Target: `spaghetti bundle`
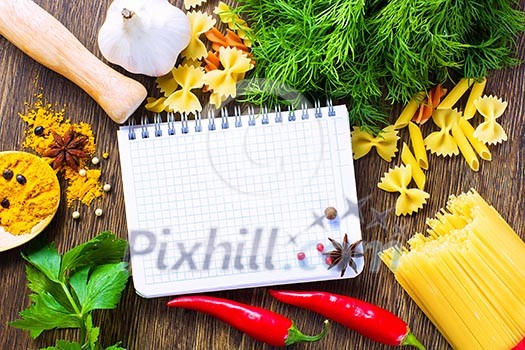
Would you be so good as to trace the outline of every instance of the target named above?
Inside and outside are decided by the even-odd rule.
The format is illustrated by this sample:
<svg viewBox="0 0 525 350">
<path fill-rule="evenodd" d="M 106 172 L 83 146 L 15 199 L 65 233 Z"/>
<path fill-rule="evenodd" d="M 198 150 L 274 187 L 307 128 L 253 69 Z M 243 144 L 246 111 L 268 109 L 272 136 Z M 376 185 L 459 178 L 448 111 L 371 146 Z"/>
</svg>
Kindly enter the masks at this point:
<svg viewBox="0 0 525 350">
<path fill-rule="evenodd" d="M 408 242 L 409 247 L 393 247 L 380 253 L 380 258 L 395 273 L 395 278 L 444 336 L 454 349 L 471 349 L 510 350 L 525 337 L 525 244 L 494 208 L 487 204 L 475 190 L 457 196 L 451 196 L 445 209 L 438 213 L 434 219 L 427 220 L 428 236 L 417 233 Z"/>
</svg>

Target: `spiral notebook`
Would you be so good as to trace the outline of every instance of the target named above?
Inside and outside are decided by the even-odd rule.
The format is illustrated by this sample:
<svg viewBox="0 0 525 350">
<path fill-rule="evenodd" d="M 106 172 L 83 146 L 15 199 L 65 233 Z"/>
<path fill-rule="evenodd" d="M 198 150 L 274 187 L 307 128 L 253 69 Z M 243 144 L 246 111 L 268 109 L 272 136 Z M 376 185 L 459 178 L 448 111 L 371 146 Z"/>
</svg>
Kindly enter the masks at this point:
<svg viewBox="0 0 525 350">
<path fill-rule="evenodd" d="M 118 131 L 118 139 L 129 237 L 132 272 L 135 289 L 143 297 L 152 297 L 355 277 L 363 270 L 364 258 L 358 258 L 356 272 L 349 266 L 342 278 L 340 265 L 329 269 L 326 253 L 333 249 L 328 237 L 341 243 L 346 232 L 351 243 L 361 239 L 360 227 L 347 108 L 343 105 L 333 106 L 329 100 L 327 106 L 304 107 L 296 111 L 255 112 L 252 107 L 242 114 L 238 106 L 229 111 L 224 107 L 220 116 L 176 121 L 170 115 L 165 123 L 157 116 L 150 125 L 144 119 L 141 124 L 124 126 Z M 331 207 L 337 210 L 336 218 L 328 221 L 324 210 Z"/>
</svg>

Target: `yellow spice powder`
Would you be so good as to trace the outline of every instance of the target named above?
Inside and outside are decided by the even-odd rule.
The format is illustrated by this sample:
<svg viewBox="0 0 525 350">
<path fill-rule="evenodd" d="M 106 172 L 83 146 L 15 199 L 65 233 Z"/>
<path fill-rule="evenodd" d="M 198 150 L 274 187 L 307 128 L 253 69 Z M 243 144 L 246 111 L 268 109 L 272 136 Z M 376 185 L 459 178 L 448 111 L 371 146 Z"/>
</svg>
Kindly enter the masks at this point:
<svg viewBox="0 0 525 350">
<path fill-rule="evenodd" d="M 2 174 L 0 178 L 0 200 L 2 204 L 0 208 L 0 224 L 6 232 L 16 235 L 30 233 L 32 228 L 42 221 L 53 215 L 58 207 L 60 199 L 60 187 L 55 173 L 51 167 L 39 157 L 28 153 L 20 152 L 1 152 L 0 157 L 0 170 Z M 18 175 L 22 175 L 26 182 L 17 180 Z M 12 178 L 8 175 L 12 173 Z"/>
<path fill-rule="evenodd" d="M 96 154 L 96 147 L 94 135 L 90 124 L 83 122 L 77 124 L 72 122 L 65 117 L 65 108 L 57 110 L 50 104 L 45 102 L 43 95 L 39 94 L 33 104 L 26 103 L 27 109 L 27 113 L 19 113 L 20 118 L 27 123 L 26 137 L 23 145 L 27 148 L 31 149 L 42 155 L 50 146 L 54 141 L 53 132 L 63 136 L 69 129 L 73 129 L 76 133 L 87 137 L 87 142 L 82 150 L 89 155 Z M 70 206 L 77 200 L 86 205 L 90 205 L 93 200 L 104 195 L 100 181 L 101 171 L 97 169 L 92 169 L 88 170 L 86 176 L 81 176 L 74 170 L 67 168 L 64 171 L 64 177 L 67 181 L 66 195 L 67 199 L 67 205 Z M 85 168 L 89 163 L 89 159 L 80 159 L 80 168 Z M 34 131 L 36 127 L 43 127 L 43 133 L 37 136 Z M 47 162 L 52 163 L 53 159 L 44 157 Z"/>
</svg>

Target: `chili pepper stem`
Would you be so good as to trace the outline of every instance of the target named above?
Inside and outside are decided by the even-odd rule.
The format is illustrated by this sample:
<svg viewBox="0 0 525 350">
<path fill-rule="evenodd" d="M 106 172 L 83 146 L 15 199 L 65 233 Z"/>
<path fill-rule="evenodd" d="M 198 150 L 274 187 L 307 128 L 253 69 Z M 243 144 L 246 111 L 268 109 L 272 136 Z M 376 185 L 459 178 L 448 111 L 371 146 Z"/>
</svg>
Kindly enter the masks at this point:
<svg viewBox="0 0 525 350">
<path fill-rule="evenodd" d="M 408 332 L 402 343 L 399 345 L 406 346 L 413 346 L 421 350 L 426 350 L 425 348 L 418 340 L 412 332 Z"/>
<path fill-rule="evenodd" d="M 312 336 L 303 334 L 302 332 L 298 330 L 293 323 L 288 332 L 288 336 L 285 341 L 285 345 L 290 345 L 301 342 L 316 342 L 320 340 L 327 334 L 329 327 L 329 321 L 325 319 L 324 326 L 322 332 L 316 335 Z"/>
</svg>

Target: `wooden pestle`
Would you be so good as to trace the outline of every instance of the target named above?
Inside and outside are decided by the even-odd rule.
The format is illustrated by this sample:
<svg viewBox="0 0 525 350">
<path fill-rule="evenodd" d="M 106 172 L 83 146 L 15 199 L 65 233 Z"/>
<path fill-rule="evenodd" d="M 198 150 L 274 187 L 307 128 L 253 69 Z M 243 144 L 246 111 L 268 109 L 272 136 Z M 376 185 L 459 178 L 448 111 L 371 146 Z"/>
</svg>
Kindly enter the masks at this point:
<svg viewBox="0 0 525 350">
<path fill-rule="evenodd" d="M 122 123 L 141 105 L 147 94 L 145 87 L 138 82 L 116 71 L 101 61 L 85 48 L 75 36 L 56 19 L 31 0 L 0 0 L 0 34 L 33 59 L 70 80 L 90 95 L 115 122 Z"/>
</svg>

